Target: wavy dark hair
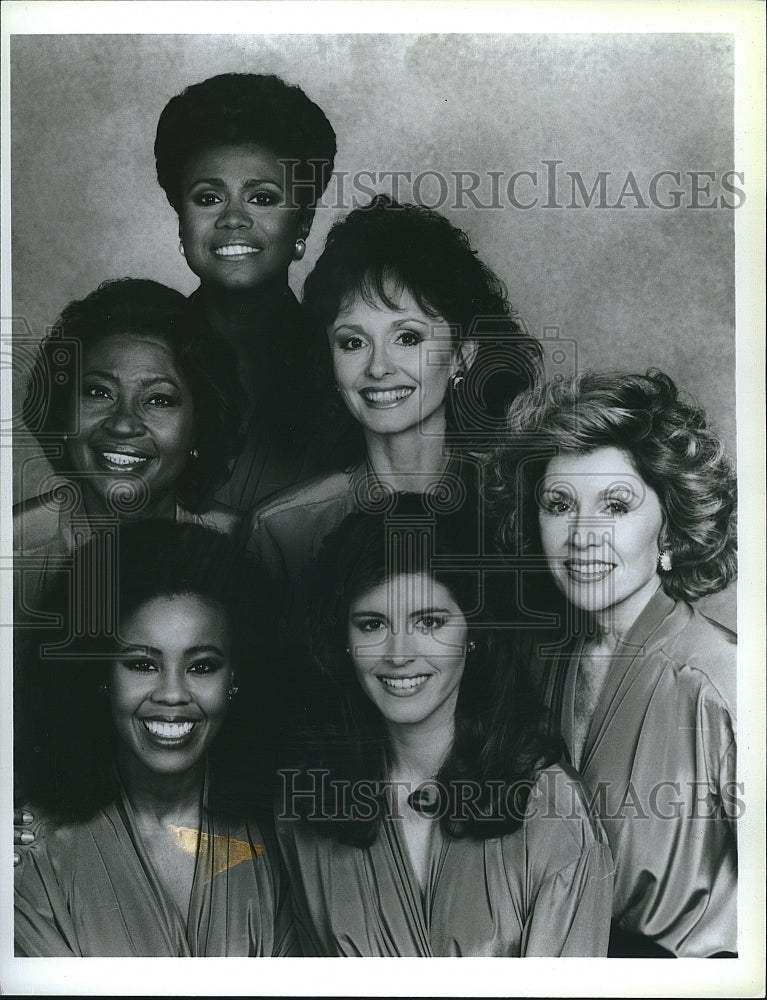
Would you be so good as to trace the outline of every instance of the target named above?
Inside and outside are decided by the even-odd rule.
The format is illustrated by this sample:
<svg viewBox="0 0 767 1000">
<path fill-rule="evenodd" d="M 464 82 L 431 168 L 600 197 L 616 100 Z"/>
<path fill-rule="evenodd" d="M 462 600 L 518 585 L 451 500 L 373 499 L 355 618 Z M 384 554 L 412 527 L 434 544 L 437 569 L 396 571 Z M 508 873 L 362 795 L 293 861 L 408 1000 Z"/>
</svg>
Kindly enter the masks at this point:
<svg viewBox="0 0 767 1000">
<path fill-rule="evenodd" d="M 708 427 L 703 409 L 681 398 L 672 378 L 655 368 L 643 375 L 612 371 L 583 371 L 567 379 L 550 381 L 517 397 L 508 412 L 508 442 L 495 452 L 488 464 L 486 479 L 488 497 L 498 517 L 500 543 L 506 552 L 537 553 L 541 551 L 536 490 L 551 458 L 557 454 L 586 454 L 603 447 L 616 447 L 627 455 L 643 482 L 657 493 L 664 517 L 663 546 L 671 552 L 672 569 L 659 575 L 664 590 L 672 598 L 691 601 L 724 589 L 736 577 L 736 479 L 719 437 Z"/>
<path fill-rule="evenodd" d="M 398 308 L 398 294 L 408 290 L 426 315 L 443 319 L 449 326 L 456 350 L 462 342 L 475 342 L 478 348 L 471 364 L 463 372 L 464 380 L 459 389 L 448 389 L 447 422 L 449 439 L 458 447 L 477 449 L 496 442 L 504 426 L 505 411 L 515 395 L 540 381 L 542 352 L 539 345 L 526 331 L 510 306 L 504 284 L 473 250 L 467 235 L 434 210 L 413 204 L 399 204 L 386 195 L 378 195 L 365 207 L 354 210 L 331 228 L 323 252 L 304 285 L 303 304 L 313 333 L 320 379 L 330 386 L 334 381 L 327 343 L 327 329 L 345 304 L 359 295 L 366 304 Z M 335 419 L 346 425 L 346 433 L 356 438 L 351 461 L 365 454 L 360 431 L 339 400 Z"/>
<path fill-rule="evenodd" d="M 300 87 L 288 84 L 275 75 L 230 73 L 218 75 L 188 87 L 168 102 L 159 119 L 154 147 L 158 180 L 173 208 L 178 212 L 181 200 L 181 179 L 184 166 L 190 155 L 218 145 L 251 143 L 266 146 L 281 158 L 297 161 L 292 177 L 297 184 L 296 200 L 304 210 L 312 210 L 330 181 L 336 152 L 335 132 L 321 108 L 309 99 Z"/>
<path fill-rule="evenodd" d="M 359 686 L 347 645 L 348 613 L 353 599 L 377 584 L 403 573 L 423 573 L 447 587 L 466 616 L 474 651 L 468 653 L 457 701 L 454 742 L 435 780 L 455 797 L 461 784 L 470 783 L 480 791 L 471 815 L 462 815 L 454 808 L 446 808 L 439 821 L 451 836 L 494 837 L 518 828 L 523 820 L 529 792 L 541 769 L 561 757 L 561 743 L 544 734 L 542 710 L 526 673 L 527 656 L 521 640 L 510 641 L 487 625 L 493 618 L 481 571 L 462 568 L 467 542 L 458 522 L 424 514 L 419 498 L 412 497 L 413 516 L 407 516 L 408 495 L 400 496 L 397 522 L 387 521 L 387 514 L 353 513 L 327 537 L 316 565 L 317 592 L 310 642 L 312 661 L 325 680 L 327 715 L 306 737 L 303 755 L 313 771 L 327 769 L 330 778 L 342 784 L 324 786 L 318 830 L 349 844 L 369 845 L 378 835 L 382 808 L 367 817 L 352 814 L 336 796 L 332 788 L 377 787 L 386 780 L 390 748 L 382 716 Z M 317 788 L 306 767 L 302 779 Z"/>
<path fill-rule="evenodd" d="M 75 579 L 81 588 L 75 592 L 68 574 L 57 574 L 47 594 L 44 609 L 61 623 L 17 644 L 17 666 L 23 694 L 16 722 L 20 734 L 16 776 L 20 797 L 37 804 L 58 823 L 85 820 L 117 796 L 115 764 L 118 738 L 108 705 L 98 688 L 109 676 L 120 619 L 156 597 L 191 593 L 223 609 L 229 625 L 238 694 L 232 701 L 226 721 L 209 750 L 212 780 L 208 805 L 221 812 L 236 813 L 271 806 L 272 772 L 269 726 L 270 682 L 260 664 L 269 662 L 269 588 L 255 562 L 228 537 L 196 524 L 177 524 L 162 518 L 119 525 L 95 536 L 75 552 Z"/>
<path fill-rule="evenodd" d="M 149 333 L 166 341 L 180 370 L 188 381 L 195 408 L 195 445 L 199 457 L 189 461 L 177 484 L 177 495 L 193 512 L 202 509 L 214 492 L 229 476 L 229 462 L 239 453 L 241 413 L 239 402 L 245 396 L 238 379 L 235 356 L 229 344 L 202 324 L 183 294 L 149 279 L 124 278 L 105 281 L 83 299 L 72 301 L 66 306 L 39 347 L 28 384 L 22 412 L 26 426 L 48 454 L 55 471 L 65 476 L 73 471 L 66 449 L 67 436 L 74 433 L 73 404 L 79 392 L 82 362 L 87 350 L 108 336 Z"/>
</svg>

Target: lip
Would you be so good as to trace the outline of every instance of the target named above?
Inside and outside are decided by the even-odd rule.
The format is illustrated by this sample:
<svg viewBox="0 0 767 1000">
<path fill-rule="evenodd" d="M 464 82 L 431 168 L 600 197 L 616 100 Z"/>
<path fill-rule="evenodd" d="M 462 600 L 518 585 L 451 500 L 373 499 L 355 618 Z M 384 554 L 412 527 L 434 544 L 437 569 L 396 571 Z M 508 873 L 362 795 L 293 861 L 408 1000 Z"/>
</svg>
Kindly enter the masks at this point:
<svg viewBox="0 0 767 1000">
<path fill-rule="evenodd" d="M 108 443 L 104 445 L 90 447 L 95 458 L 96 464 L 106 471 L 113 472 L 126 472 L 135 471 L 144 466 L 153 456 L 129 446 Z"/>
<path fill-rule="evenodd" d="M 152 742 L 165 747 L 179 746 L 189 742 L 197 727 L 199 720 L 186 718 L 169 718 L 142 718 L 140 721 L 145 734 L 149 737 Z"/>
<path fill-rule="evenodd" d="M 240 261 L 248 257 L 257 255 L 261 252 L 261 248 L 251 243 L 241 240 L 231 242 L 219 245 L 213 248 L 212 252 L 218 259 L 226 261 Z"/>
<path fill-rule="evenodd" d="M 573 581 L 581 583 L 594 583 L 602 581 L 610 575 L 616 567 L 614 563 L 604 560 L 593 560 L 567 559 L 563 564 L 568 574 Z"/>
<path fill-rule="evenodd" d="M 412 697 L 422 690 L 431 676 L 431 674 L 418 674 L 405 676 L 397 675 L 377 675 L 377 679 L 387 693 L 395 697 L 404 698 Z"/>
<path fill-rule="evenodd" d="M 365 387 L 359 390 L 359 394 L 367 406 L 376 409 L 385 409 L 394 408 L 405 402 L 415 391 L 415 387 L 409 386 L 394 386 L 386 388 Z"/>
</svg>

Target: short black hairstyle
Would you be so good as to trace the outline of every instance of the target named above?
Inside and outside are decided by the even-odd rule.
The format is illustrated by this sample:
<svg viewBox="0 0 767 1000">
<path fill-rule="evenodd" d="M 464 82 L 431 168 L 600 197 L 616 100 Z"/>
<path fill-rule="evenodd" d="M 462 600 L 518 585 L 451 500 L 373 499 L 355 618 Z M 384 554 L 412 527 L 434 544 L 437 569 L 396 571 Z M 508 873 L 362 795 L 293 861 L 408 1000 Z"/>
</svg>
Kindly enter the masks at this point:
<svg viewBox="0 0 767 1000">
<path fill-rule="evenodd" d="M 397 308 L 391 293 L 409 292 L 426 315 L 446 320 L 456 349 L 462 342 L 474 341 L 479 347 L 459 389 L 448 388 L 447 427 L 457 446 L 474 449 L 496 442 L 503 430 L 506 409 L 518 393 L 540 382 L 542 371 L 542 348 L 526 331 L 508 301 L 505 285 L 477 255 L 466 234 L 437 211 L 414 204 L 399 204 L 387 195 L 377 195 L 369 205 L 354 210 L 330 229 L 323 252 L 304 284 L 303 301 L 314 337 L 321 380 L 332 384 L 332 371 L 328 356 L 326 332 L 345 304 L 359 296 L 367 304 Z"/>
<path fill-rule="evenodd" d="M 270 789 L 257 785 L 268 769 L 263 758 L 269 748 L 260 721 L 269 719 L 269 679 L 259 667 L 270 664 L 268 586 L 255 560 L 230 538 L 200 525 L 176 523 L 162 518 L 120 524 L 76 549 L 76 576 L 84 589 L 73 595 L 68 575 L 57 574 L 46 595 L 44 609 L 62 624 L 36 633 L 33 642 L 20 642 L 16 651 L 24 696 L 17 707 L 20 756 L 16 766 L 25 798 L 39 804 L 51 819 L 67 822 L 86 819 L 118 795 L 115 777 L 117 738 L 107 699 L 98 691 L 109 676 L 115 641 L 114 629 L 121 619 L 157 597 L 190 594 L 223 609 L 228 623 L 238 692 L 231 705 L 225 722 L 208 755 L 217 776 L 217 803 L 256 802 L 260 794 L 270 800 Z M 96 588 L 99 599 L 92 602 L 88 629 L 75 625 Z"/>
<path fill-rule="evenodd" d="M 80 366 L 87 350 L 110 335 L 149 333 L 166 341 L 180 370 L 188 380 L 196 414 L 195 446 L 199 456 L 188 463 L 177 485 L 177 495 L 192 510 L 200 510 L 229 475 L 229 462 L 239 453 L 241 416 L 239 401 L 245 397 L 237 373 L 236 358 L 229 344 L 201 323 L 188 300 L 181 293 L 149 279 L 123 278 L 105 281 L 85 298 L 68 303 L 38 348 L 21 413 L 27 427 L 49 454 L 55 471 L 65 476 L 72 471 L 66 449 L 66 436 L 72 432 L 72 404 L 80 385 Z"/>
<path fill-rule="evenodd" d="M 288 84 L 274 74 L 227 73 L 219 75 L 188 87 L 169 101 L 160 115 L 154 147 L 158 181 L 173 208 L 178 212 L 181 198 L 180 184 L 185 163 L 190 155 L 216 146 L 250 143 L 266 146 L 282 159 L 296 161 L 292 177 L 297 183 L 296 200 L 303 209 L 313 208 L 327 186 L 332 173 L 336 151 L 336 136 L 331 124 L 320 107 L 309 99 L 300 87 Z"/>
</svg>

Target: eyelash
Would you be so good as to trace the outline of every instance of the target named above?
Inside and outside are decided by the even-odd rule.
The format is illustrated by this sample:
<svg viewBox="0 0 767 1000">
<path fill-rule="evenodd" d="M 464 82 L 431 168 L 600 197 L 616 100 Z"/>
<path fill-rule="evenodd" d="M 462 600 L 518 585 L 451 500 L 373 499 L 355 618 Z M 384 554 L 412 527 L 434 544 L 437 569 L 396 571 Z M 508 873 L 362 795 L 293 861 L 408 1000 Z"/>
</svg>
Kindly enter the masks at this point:
<svg viewBox="0 0 767 1000">
<path fill-rule="evenodd" d="M 269 207 L 278 203 L 279 199 L 277 195 L 271 192 L 263 191 L 256 192 L 247 199 L 248 203 L 257 205 L 259 207 Z M 193 197 L 193 202 L 200 207 L 209 207 L 220 204 L 225 200 L 220 194 L 213 192 L 205 191 Z"/>
<path fill-rule="evenodd" d="M 432 615 L 426 615 L 414 622 L 414 628 L 424 634 L 428 632 L 434 631 L 442 627 L 446 624 L 446 618 L 442 616 Z M 379 619 L 370 619 L 358 623 L 359 630 L 366 633 L 371 633 L 379 631 L 387 627 L 385 623 Z"/>
<path fill-rule="evenodd" d="M 574 509 L 573 501 L 566 498 L 561 499 L 556 499 L 546 500 L 541 503 L 540 508 L 543 513 L 549 514 L 555 516 L 560 516 L 565 514 Z M 616 515 L 623 515 L 629 513 L 630 508 L 625 502 L 615 499 L 605 501 L 605 513 Z"/>
<path fill-rule="evenodd" d="M 176 396 L 165 393 L 155 393 L 146 400 L 147 404 L 162 409 L 180 406 L 180 401 Z M 110 389 L 103 386 L 97 385 L 95 386 L 84 386 L 82 392 L 84 397 L 90 399 L 112 399 L 113 397 Z"/>
<path fill-rule="evenodd" d="M 397 339 L 404 348 L 417 347 L 424 339 L 422 335 L 416 331 L 405 329 L 399 333 Z M 366 342 L 360 337 L 355 335 L 340 339 L 338 342 L 338 346 L 341 351 L 348 352 L 355 352 L 366 346 Z M 404 338 L 412 338 L 412 342 L 408 343 L 404 343 Z M 358 346 L 351 346 L 354 342 Z"/>
<path fill-rule="evenodd" d="M 157 671 L 157 666 L 151 659 L 145 658 L 139 659 L 128 659 L 122 661 L 123 666 L 129 670 L 140 673 L 148 673 Z M 210 674 L 219 669 L 220 665 L 217 661 L 206 659 L 196 661 L 190 665 L 187 672 L 202 676 Z"/>
</svg>

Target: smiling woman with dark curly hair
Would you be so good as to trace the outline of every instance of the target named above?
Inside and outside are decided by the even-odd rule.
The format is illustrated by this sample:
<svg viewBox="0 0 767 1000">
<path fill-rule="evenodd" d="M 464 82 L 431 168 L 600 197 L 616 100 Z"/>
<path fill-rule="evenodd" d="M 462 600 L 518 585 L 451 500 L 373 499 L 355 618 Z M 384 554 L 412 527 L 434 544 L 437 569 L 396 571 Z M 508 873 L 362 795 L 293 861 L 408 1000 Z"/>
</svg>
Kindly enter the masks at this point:
<svg viewBox="0 0 767 1000">
<path fill-rule="evenodd" d="M 542 599 L 539 568 L 542 556 L 554 586 L 565 601 L 561 608 L 565 636 L 551 632 L 541 643 L 542 681 L 546 699 L 576 766 L 596 798 L 617 864 L 611 954 L 699 957 L 736 954 L 736 822 L 740 809 L 735 767 L 736 636 L 696 611 L 689 603 L 725 588 L 736 576 L 735 479 L 718 437 L 708 428 L 702 410 L 680 399 L 672 379 L 653 369 L 645 375 L 587 371 L 565 381 L 553 381 L 521 395 L 509 409 L 507 442 L 490 462 L 489 493 L 500 514 L 500 539 L 529 585 L 522 598 L 552 610 L 551 591 Z"/>
<path fill-rule="evenodd" d="M 126 278 L 104 282 L 86 297 L 68 304 L 38 349 L 23 408 L 26 425 L 50 457 L 57 476 L 41 494 L 14 507 L 14 551 L 21 556 L 34 556 L 40 563 L 24 569 L 19 590 L 19 610 L 34 602 L 45 581 L 46 570 L 72 551 L 78 537 L 83 538 L 100 518 L 127 520 L 163 517 L 182 522 L 194 521 L 230 533 L 237 529 L 241 520 L 237 512 L 213 500 L 214 491 L 229 475 L 228 463 L 237 452 L 242 396 L 233 355 L 226 342 L 196 325 L 192 309 L 182 294 L 151 280 Z"/>
</svg>

